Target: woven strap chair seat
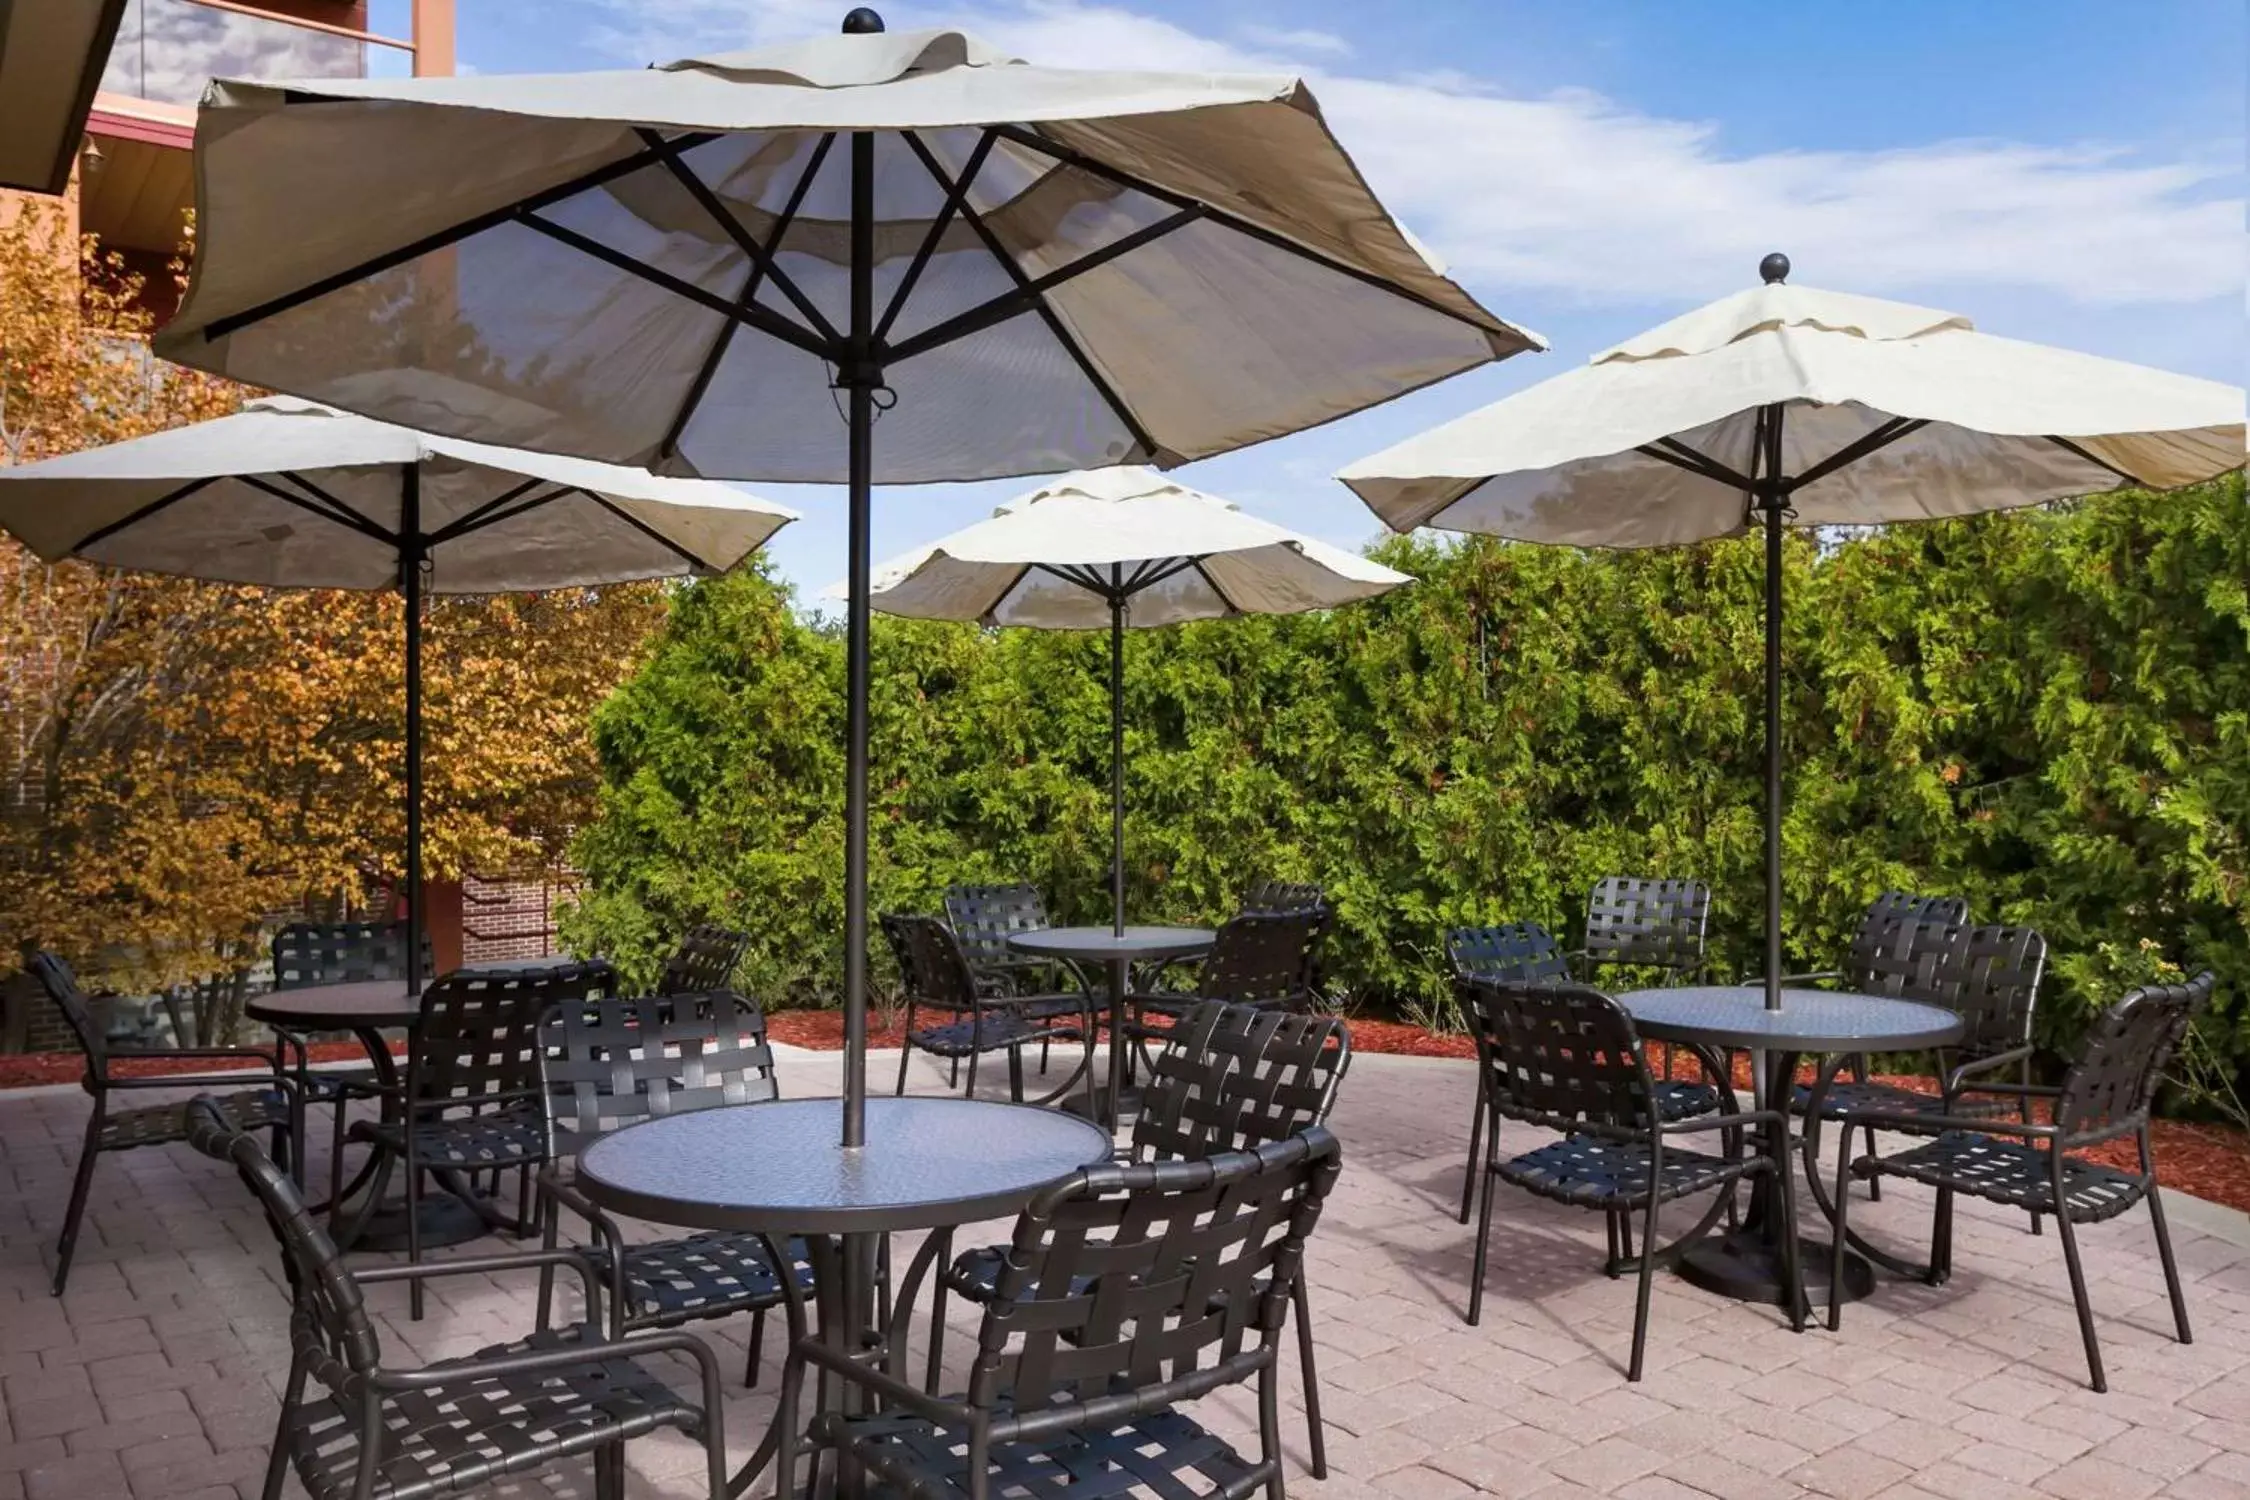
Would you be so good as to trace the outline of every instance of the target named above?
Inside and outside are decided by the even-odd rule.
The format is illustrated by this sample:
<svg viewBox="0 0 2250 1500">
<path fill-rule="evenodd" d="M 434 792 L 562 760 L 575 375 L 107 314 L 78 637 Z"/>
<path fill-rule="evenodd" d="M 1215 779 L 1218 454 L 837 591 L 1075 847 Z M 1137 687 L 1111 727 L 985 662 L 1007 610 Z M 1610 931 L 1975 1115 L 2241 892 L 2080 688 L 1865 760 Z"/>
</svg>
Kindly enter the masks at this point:
<svg viewBox="0 0 2250 1500">
<path fill-rule="evenodd" d="M 1948 1104 L 1941 1095 L 1874 1081 L 1863 1083 L 1838 1080 L 1823 1097 L 1820 1118 L 1833 1121 L 1860 1110 L 1978 1118 L 2012 1116 L 2018 1107 L 2013 1100 L 1990 1095 L 1965 1094 Z M 1792 1092 L 1791 1113 L 1805 1115 L 1810 1103 L 1810 1087 L 1800 1085 Z M 1906 1134 L 1934 1134 L 1936 1130 L 1888 1123 L 1881 1128 Z"/>
<path fill-rule="evenodd" d="M 545 1331 L 522 1341 L 482 1349 L 469 1360 L 588 1342 L 588 1359 L 582 1366 L 517 1376 L 464 1375 L 462 1381 L 391 1393 L 384 1399 L 384 1454 L 373 1493 L 382 1500 L 406 1500 L 473 1489 L 506 1474 L 542 1467 L 556 1459 L 669 1426 L 699 1437 L 703 1420 L 697 1408 L 673 1393 L 663 1380 L 623 1353 L 574 1329 Z M 310 1401 L 290 1413 L 288 1437 L 297 1472 L 314 1500 L 343 1500 L 352 1494 L 360 1447 L 358 1412 L 335 1398 Z"/>
<path fill-rule="evenodd" d="M 421 1165 L 440 1168 L 478 1168 L 515 1165 L 546 1160 L 545 1119 L 537 1106 L 516 1106 L 467 1116 L 417 1121 L 413 1128 L 415 1153 Z M 349 1138 L 375 1143 L 402 1155 L 406 1148 L 406 1127 L 399 1121 L 362 1121 L 353 1123 Z"/>
<path fill-rule="evenodd" d="M 101 1126 L 98 1150 L 109 1151 L 170 1144 L 187 1140 L 186 1107 L 184 1103 L 119 1111 L 106 1115 Z M 290 1124 L 289 1104 L 285 1096 L 277 1089 L 253 1089 L 221 1096 L 216 1101 L 228 1122 L 239 1132 Z"/>
<path fill-rule="evenodd" d="M 2048 1214 L 2056 1211 L 2048 1152 L 2034 1145 L 1965 1131 L 1948 1131 L 1921 1145 L 1891 1156 L 1863 1158 L 1852 1163 L 1855 1176 L 1894 1175 L 2011 1206 Z M 2065 1207 L 2073 1223 L 2101 1222 L 2124 1212 L 2145 1197 L 2145 1186 L 2135 1174 L 2065 1156 L 2063 1182 Z"/>
<path fill-rule="evenodd" d="M 1163 1410 L 1072 1434 L 1042 1437 L 1034 1443 L 995 1443 L 990 1452 L 990 1494 L 1009 1498 L 1068 1494 L 1075 1500 L 1113 1500 L 1127 1496 L 1190 1500 L 1221 1493 L 1249 1494 L 1259 1471 L 1228 1444 L 1177 1411 Z M 889 1414 L 849 1420 L 825 1414 L 814 1422 L 815 1436 L 867 1464 L 880 1481 L 875 1493 L 968 1497 L 967 1432 L 948 1430 L 921 1416 Z"/>
<path fill-rule="evenodd" d="M 1658 1080 L 1654 1086 L 1653 1097 L 1659 1119 L 1666 1123 L 1717 1113 L 1722 1105 L 1720 1091 L 1712 1084 L 1675 1080 Z"/>
<path fill-rule="evenodd" d="M 1574 1136 L 1495 1164 L 1490 1169 L 1503 1179 L 1545 1198 L 1577 1206 L 1608 1209 L 1645 1206 L 1651 1189 L 1650 1150 L 1645 1144 L 1613 1142 L 1594 1137 Z M 1739 1179 L 1757 1165 L 1756 1159 L 1727 1158 L 1681 1149 L 1663 1151 L 1661 1177 L 1656 1186 L 1658 1201 L 1665 1202 Z"/>
<path fill-rule="evenodd" d="M 784 1301 L 783 1288 L 759 1235 L 717 1231 L 627 1246 L 623 1253 L 627 1316 L 654 1326 L 737 1312 L 766 1310 Z M 801 1240 L 791 1240 L 787 1248 L 798 1288 L 809 1295 L 814 1287 L 809 1251 Z M 577 1252 L 600 1276 L 607 1277 L 608 1254 L 595 1247 L 579 1247 Z"/>
<path fill-rule="evenodd" d="M 976 1052 L 990 1052 L 1041 1040 L 1077 1039 L 1081 1033 L 1077 1026 L 1051 1026 L 1035 1022 L 1015 1011 L 995 1008 L 985 1012 L 980 1029 L 973 1020 L 962 1020 L 915 1030 L 909 1035 L 914 1046 L 941 1057 L 964 1057 Z"/>
</svg>

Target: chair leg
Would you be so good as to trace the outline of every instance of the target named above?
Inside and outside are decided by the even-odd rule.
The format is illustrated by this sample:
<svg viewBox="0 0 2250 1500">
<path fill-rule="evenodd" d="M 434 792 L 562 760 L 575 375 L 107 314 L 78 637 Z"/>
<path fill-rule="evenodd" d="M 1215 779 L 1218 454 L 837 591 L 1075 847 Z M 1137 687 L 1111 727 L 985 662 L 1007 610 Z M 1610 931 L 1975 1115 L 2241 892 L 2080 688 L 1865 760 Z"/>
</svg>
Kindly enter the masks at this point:
<svg viewBox="0 0 2250 1500">
<path fill-rule="evenodd" d="M 948 1260 L 946 1265 L 932 1267 L 937 1273 L 932 1280 L 932 1305 L 926 1370 L 925 1389 L 934 1393 L 942 1390 L 943 1350 L 946 1330 L 945 1315 L 948 1290 L 944 1277 L 951 1264 Z M 949 1243 L 939 1253 L 939 1260 L 946 1260 L 951 1248 Z"/>
<path fill-rule="evenodd" d="M 1786 1293 L 1789 1298 L 1789 1314 L 1792 1330 L 1799 1333 L 1804 1332 L 1809 1306 L 1805 1290 L 1793 1184 L 1794 1158 L 1787 1148 L 1786 1123 L 1777 1127 L 1784 1135 L 1779 1153 L 1774 1157 L 1783 1235 L 1783 1267 Z M 1839 1229 L 1837 1239 L 1840 1245 L 1843 1237 Z"/>
<path fill-rule="evenodd" d="M 1478 1326 L 1481 1318 L 1481 1304 L 1487 1265 L 1488 1245 L 1492 1219 L 1495 1175 L 1487 1169 L 1483 1185 L 1467 1321 L 1469 1326 Z"/>
<path fill-rule="evenodd" d="M 1480 1163 L 1480 1155 L 1485 1113 L 1484 1089 L 1481 1068 L 1474 1102 L 1467 1160 L 1464 1171 L 1458 1221 L 1465 1225 L 1469 1222 Z"/>
<path fill-rule="evenodd" d="M 2152 1180 L 2148 1193 L 2148 1203 L 2174 1318 L 2178 1341 L 2184 1345 L 2193 1342 L 2185 1301 L 2158 1188 Z"/>
<path fill-rule="evenodd" d="M 755 1389 L 758 1381 L 762 1358 L 767 1312 L 762 1308 L 753 1312 L 743 1382 L 745 1389 Z"/>
<path fill-rule="evenodd" d="M 1844 1269 L 1848 1248 L 1848 1203 L 1851 1155 L 1851 1131 L 1848 1126 L 1839 1130 L 1839 1145 L 1834 1197 L 1834 1219 L 1830 1261 L 1829 1301 L 1826 1327 L 1831 1331 L 1839 1330 L 1843 1301 Z M 1933 1234 L 1932 1261 L 1936 1254 Z"/>
<path fill-rule="evenodd" d="M 52 1285 L 52 1295 L 60 1297 L 65 1290 L 99 1152 L 99 1140 L 105 1112 L 105 1102 L 98 1098 L 87 1126 L 57 1249 L 57 1263 Z"/>
<path fill-rule="evenodd" d="M 1952 1225 L 1953 1191 L 1940 1186 L 1936 1191 L 1931 1241 L 1931 1259 L 1926 1280 L 1929 1285 L 1941 1287 L 1949 1277 L 1951 1266 L 1950 1242 Z"/>
<path fill-rule="evenodd" d="M 551 1327 L 555 1267 L 551 1263 L 540 1266 L 535 1329 L 544 1333 Z M 555 1199 L 550 1196 L 544 1199 L 542 1210 L 542 1248 L 551 1251 L 559 1248 L 559 1213 Z"/>
<path fill-rule="evenodd" d="M 1258 1388 L 1261 1460 L 1269 1467 L 1269 1476 L 1265 1487 L 1267 1500 L 1285 1500 L 1285 1482 L 1279 1435 L 1278 1375 L 1275 1365 L 1269 1362 L 1259 1371 Z"/>
<path fill-rule="evenodd" d="M 420 1164 L 410 1145 L 405 1158 L 405 1208 L 409 1264 L 419 1265 L 422 1260 L 420 1228 L 421 1178 Z M 424 1284 L 419 1277 L 409 1282 L 410 1320 L 419 1322 L 424 1316 Z M 406 1127 L 411 1133 L 412 1125 L 410 1118 Z"/>
<path fill-rule="evenodd" d="M 596 1449 L 593 1456 L 593 1472 L 596 1500 L 623 1500 L 623 1443 L 619 1441 L 603 1445 Z"/>
<path fill-rule="evenodd" d="M 1008 1049 L 1011 1103 L 1022 1104 L 1025 1096 L 1024 1083 L 1023 1050 L 1020 1044 Z"/>
<path fill-rule="evenodd" d="M 1873 1157 L 1878 1155 L 1876 1132 L 1874 1127 L 1870 1125 L 1864 1128 L 1866 1149 L 1866 1156 Z M 1871 1202 L 1881 1202 L 1880 1176 L 1871 1176 L 1868 1180 L 1868 1193 Z"/>
<path fill-rule="evenodd" d="M 2075 1307 L 2090 1372 L 2092 1388 L 2098 1393 L 2107 1392 L 2107 1384 L 2074 1227 L 2067 1214 L 2058 1212 L 2055 1217 L 2063 1247 Z"/>
<path fill-rule="evenodd" d="M 1302 1386 L 1307 1421 L 1310 1468 L 1313 1479 L 1325 1479 L 1327 1475 L 1324 1429 L 1306 1283 L 1301 1265 L 1291 1291 L 1300 1358 Z"/>
<path fill-rule="evenodd" d="M 906 1086 L 913 1045 L 911 1039 L 914 1007 L 910 999 L 905 1007 L 900 1033 L 901 1053 L 898 1076 L 894 1094 L 902 1096 Z"/>
<path fill-rule="evenodd" d="M 1623 1264 L 1631 1264 L 1635 1258 L 1635 1252 L 1630 1213 L 1622 1211 L 1618 1216 L 1618 1221 L 1620 1248 Z"/>
<path fill-rule="evenodd" d="M 1655 1256 L 1652 1252 L 1657 1242 L 1658 1194 L 1651 1188 L 1645 1213 L 1643 1236 L 1643 1253 L 1639 1259 L 1635 1322 L 1631 1353 L 1627 1376 L 1629 1382 L 1637 1382 L 1642 1378 L 1647 1330 L 1651 1305 Z"/>
<path fill-rule="evenodd" d="M 261 1492 L 261 1500 L 279 1500 L 288 1466 L 288 1434 L 290 1413 L 302 1400 L 307 1373 L 301 1360 L 293 1357 Z"/>
</svg>

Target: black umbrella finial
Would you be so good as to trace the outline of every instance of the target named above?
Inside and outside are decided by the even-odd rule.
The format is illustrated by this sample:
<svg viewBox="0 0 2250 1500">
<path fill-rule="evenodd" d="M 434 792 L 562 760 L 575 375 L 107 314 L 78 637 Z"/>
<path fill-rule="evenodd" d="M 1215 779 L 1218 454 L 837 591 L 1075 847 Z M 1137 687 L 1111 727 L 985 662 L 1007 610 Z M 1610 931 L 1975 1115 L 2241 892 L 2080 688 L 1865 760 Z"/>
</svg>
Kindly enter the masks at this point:
<svg viewBox="0 0 2250 1500">
<path fill-rule="evenodd" d="M 885 24 L 880 14 L 871 7 L 862 6 L 853 8 L 844 18 L 841 29 L 843 34 L 854 35 L 876 34 L 885 32 Z"/>
<path fill-rule="evenodd" d="M 1780 284 L 1785 282 L 1791 270 L 1791 263 L 1788 256 L 1780 252 L 1774 252 L 1766 255 L 1760 262 L 1759 271 L 1764 284 Z"/>
</svg>

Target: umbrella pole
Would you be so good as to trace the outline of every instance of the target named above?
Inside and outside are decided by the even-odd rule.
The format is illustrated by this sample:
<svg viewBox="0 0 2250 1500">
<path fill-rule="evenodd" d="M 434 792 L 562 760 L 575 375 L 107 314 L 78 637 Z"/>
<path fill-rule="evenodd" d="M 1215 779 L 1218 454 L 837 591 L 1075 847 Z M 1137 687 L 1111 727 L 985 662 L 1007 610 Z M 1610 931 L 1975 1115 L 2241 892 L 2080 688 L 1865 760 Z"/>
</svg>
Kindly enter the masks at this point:
<svg viewBox="0 0 2250 1500">
<path fill-rule="evenodd" d="M 1761 411 L 1759 464 L 1763 475 L 1758 503 L 1763 514 L 1765 547 L 1764 605 L 1765 739 L 1765 1006 L 1770 1011 L 1779 1011 L 1783 968 L 1782 917 L 1782 826 L 1783 818 L 1782 735 L 1782 625 L 1784 604 L 1783 537 L 1786 497 L 1780 482 L 1783 408 L 1775 404 Z"/>
<path fill-rule="evenodd" d="M 1121 938 L 1124 932 L 1125 896 L 1125 833 L 1124 665 L 1123 650 L 1126 601 L 1122 591 L 1121 566 L 1112 565 L 1110 668 L 1111 745 L 1112 757 L 1112 873 L 1113 933 Z"/>
<path fill-rule="evenodd" d="M 420 521 L 419 464 L 407 464 L 403 471 L 399 554 L 401 587 L 404 600 L 405 657 L 406 901 L 406 976 L 410 990 L 417 992 L 427 977 L 422 971 L 422 800 L 423 796 L 421 638 L 423 540 Z"/>
<path fill-rule="evenodd" d="M 838 372 L 849 396 L 849 452 L 846 844 L 845 848 L 844 1099 L 841 1144 L 850 1149 L 865 1144 L 867 1020 L 866 967 L 868 861 L 870 534 L 874 395 L 882 376 L 872 361 L 873 288 L 874 137 L 863 130 L 851 135 L 850 368 Z"/>
</svg>

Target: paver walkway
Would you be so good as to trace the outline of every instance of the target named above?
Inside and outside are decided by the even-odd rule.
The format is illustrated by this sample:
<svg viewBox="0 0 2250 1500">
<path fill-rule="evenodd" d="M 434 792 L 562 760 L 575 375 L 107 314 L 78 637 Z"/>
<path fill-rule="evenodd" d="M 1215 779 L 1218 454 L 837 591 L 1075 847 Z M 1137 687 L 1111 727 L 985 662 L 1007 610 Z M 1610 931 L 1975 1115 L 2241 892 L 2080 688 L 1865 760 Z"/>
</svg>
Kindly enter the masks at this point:
<svg viewBox="0 0 2250 1500">
<path fill-rule="evenodd" d="M 2184 1204 L 2174 1217 L 2197 1343 L 2174 1344 L 2146 1216 L 2138 1211 L 2084 1235 L 2113 1392 L 2088 1391 L 2057 1241 L 2026 1234 L 2022 1215 L 1963 1204 L 1953 1282 L 1941 1289 L 1892 1282 L 1847 1312 L 1842 1333 L 1791 1334 L 1775 1312 L 1723 1301 L 1659 1276 L 1645 1382 L 1623 1381 L 1633 1289 L 1599 1275 L 1600 1218 L 1508 1192 L 1500 1201 L 1483 1327 L 1461 1323 L 1473 1235 L 1453 1220 L 1472 1081 L 1466 1063 L 1365 1056 L 1355 1063 L 1334 1121 L 1347 1161 L 1311 1256 L 1313 1301 L 1330 1416 L 1331 1480 L 1304 1477 L 1302 1415 L 1283 1414 L 1297 1497 L 1614 1496 L 1621 1500 L 1780 1500 L 1809 1493 L 1847 1500 L 2243 1500 L 2250 1487 L 2250 1235 L 2230 1216 Z M 276 1250 L 239 1182 L 184 1146 L 105 1157 L 68 1297 L 50 1299 L 44 1284 L 86 1106 L 75 1090 L 0 1095 L 0 1500 L 210 1500 L 256 1496 L 287 1356 Z M 384 1347 L 396 1363 L 464 1353 L 532 1326 L 528 1279 L 439 1281 L 425 1321 L 408 1322 L 401 1288 L 374 1297 Z M 698 1450 L 668 1438 L 633 1443 L 631 1494 L 696 1494 Z M 1924 1242 L 1930 1198 L 1904 1185 L 1853 1218 L 1882 1240 Z M 736 1392 L 726 1415 L 731 1459 L 750 1451 L 770 1411 L 771 1367 L 760 1392 Z M 795 1052 L 782 1065 L 790 1095 L 833 1092 L 836 1058 Z M 1209 1424 L 1247 1438 L 1255 1404 L 1228 1394 L 1198 1408 Z M 747 1322 L 700 1326 L 739 1371 Z M 566 1476 L 548 1488 L 590 1495 L 585 1476 Z"/>
</svg>

